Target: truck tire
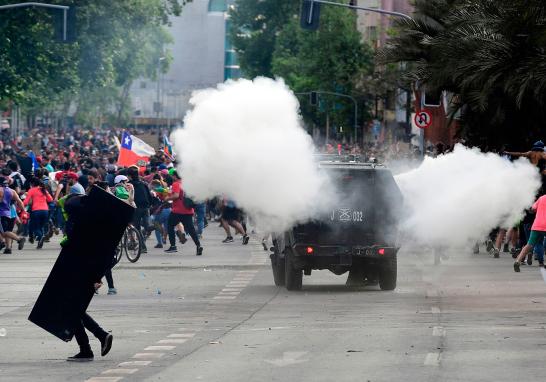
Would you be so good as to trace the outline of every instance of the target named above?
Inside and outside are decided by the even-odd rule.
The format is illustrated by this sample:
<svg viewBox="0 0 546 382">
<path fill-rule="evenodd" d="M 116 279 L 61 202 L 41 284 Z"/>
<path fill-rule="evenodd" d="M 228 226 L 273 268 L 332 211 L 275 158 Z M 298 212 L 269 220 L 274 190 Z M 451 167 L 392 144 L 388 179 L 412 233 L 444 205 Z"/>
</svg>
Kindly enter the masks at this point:
<svg viewBox="0 0 546 382">
<path fill-rule="evenodd" d="M 397 278 L 397 261 L 396 257 L 389 261 L 380 268 L 379 275 L 379 284 L 381 290 L 393 290 L 396 288 Z"/>
<path fill-rule="evenodd" d="M 349 270 L 346 285 L 347 286 L 354 286 L 352 287 L 365 286 L 366 284 L 364 278 L 364 269 L 360 267 L 354 266 Z"/>
<path fill-rule="evenodd" d="M 276 255 L 272 255 L 271 258 L 271 263 L 274 281 L 274 282 L 276 286 L 284 286 L 285 284 L 285 264 L 284 259 L 278 258 L 280 257 Z"/>
<path fill-rule="evenodd" d="M 302 281 L 303 275 L 301 269 L 295 269 L 293 262 L 293 255 L 288 252 L 285 256 L 285 283 L 287 290 L 301 290 L 302 286 Z"/>
</svg>

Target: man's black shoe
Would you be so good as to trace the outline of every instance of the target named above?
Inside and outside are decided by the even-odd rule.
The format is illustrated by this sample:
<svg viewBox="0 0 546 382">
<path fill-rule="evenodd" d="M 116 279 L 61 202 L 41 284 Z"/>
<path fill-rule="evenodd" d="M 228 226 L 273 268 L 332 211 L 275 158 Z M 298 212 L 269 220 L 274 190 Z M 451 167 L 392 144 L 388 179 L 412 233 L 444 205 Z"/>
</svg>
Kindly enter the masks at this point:
<svg viewBox="0 0 546 382">
<path fill-rule="evenodd" d="M 229 237 L 225 237 L 227 238 L 223 240 L 222 243 L 230 243 L 234 241 L 233 237 L 231 236 L 227 236 Z"/>
<path fill-rule="evenodd" d="M 37 245 L 37 249 L 39 249 L 43 248 L 43 244 L 44 244 L 45 237 L 42 237 L 39 241 Z"/>
<path fill-rule="evenodd" d="M 33 244 L 34 242 L 34 237 L 33 236 L 29 236 L 29 243 Z"/>
<path fill-rule="evenodd" d="M 94 356 L 93 352 L 89 349 L 82 350 L 77 354 L 71 357 L 67 357 L 67 361 L 74 362 L 86 362 L 93 361 L 94 357 Z"/>
<path fill-rule="evenodd" d="M 104 339 L 104 340 L 101 341 L 101 356 L 103 356 L 107 355 L 110 350 L 112 346 L 113 338 L 112 334 L 108 333 Z"/>
<path fill-rule="evenodd" d="M 197 253 L 196 254 L 197 256 L 201 256 L 203 252 L 203 247 L 199 246 L 197 249 Z"/>
<path fill-rule="evenodd" d="M 243 245 L 247 245 L 249 241 L 249 237 L 246 233 L 243 237 Z"/>
<path fill-rule="evenodd" d="M 12 254 L 12 250 L 9 248 L 5 248 L 3 253 L 6 254 Z"/>
<path fill-rule="evenodd" d="M 161 244 L 157 244 L 153 247 L 157 249 L 159 248 L 163 248 L 163 245 Z"/>
<path fill-rule="evenodd" d="M 527 263 L 528 265 L 532 265 L 532 259 L 533 253 L 529 253 L 527 256 Z"/>
<path fill-rule="evenodd" d="M 141 253 L 146 254 L 147 252 L 147 248 L 145 247 L 141 249 Z"/>
<path fill-rule="evenodd" d="M 513 264 L 514 270 L 516 272 L 520 272 L 520 265 L 519 261 L 514 262 L 514 266 Z"/>
<path fill-rule="evenodd" d="M 26 239 L 25 237 L 21 237 L 18 242 L 18 250 L 22 250 L 24 247 L 25 241 L 26 243 Z"/>
<path fill-rule="evenodd" d="M 166 250 L 164 251 L 167 253 L 172 253 L 177 252 L 177 247 L 175 246 L 171 246 Z"/>
</svg>

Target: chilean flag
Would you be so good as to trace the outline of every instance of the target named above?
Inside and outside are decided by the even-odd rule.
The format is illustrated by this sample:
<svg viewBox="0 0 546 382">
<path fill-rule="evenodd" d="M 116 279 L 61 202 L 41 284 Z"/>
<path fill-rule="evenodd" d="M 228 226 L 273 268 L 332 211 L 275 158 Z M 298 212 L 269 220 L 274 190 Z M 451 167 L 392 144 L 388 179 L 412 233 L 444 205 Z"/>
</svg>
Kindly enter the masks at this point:
<svg viewBox="0 0 546 382">
<path fill-rule="evenodd" d="M 140 139 L 132 135 L 127 132 L 123 132 L 118 160 L 118 165 L 126 167 L 136 165 L 143 168 L 149 162 L 149 158 L 155 154 L 155 149 Z"/>
</svg>

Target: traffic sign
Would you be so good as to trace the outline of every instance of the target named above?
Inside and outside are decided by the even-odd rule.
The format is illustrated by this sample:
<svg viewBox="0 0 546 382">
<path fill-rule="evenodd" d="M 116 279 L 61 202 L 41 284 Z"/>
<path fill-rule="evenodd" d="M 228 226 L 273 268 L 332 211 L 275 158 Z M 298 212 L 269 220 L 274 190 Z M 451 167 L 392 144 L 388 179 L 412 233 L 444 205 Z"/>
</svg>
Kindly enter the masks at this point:
<svg viewBox="0 0 546 382">
<path fill-rule="evenodd" d="M 421 111 L 417 113 L 416 112 L 414 119 L 415 125 L 420 128 L 424 129 L 430 126 L 432 122 L 432 117 L 430 113 L 426 111 Z"/>
</svg>

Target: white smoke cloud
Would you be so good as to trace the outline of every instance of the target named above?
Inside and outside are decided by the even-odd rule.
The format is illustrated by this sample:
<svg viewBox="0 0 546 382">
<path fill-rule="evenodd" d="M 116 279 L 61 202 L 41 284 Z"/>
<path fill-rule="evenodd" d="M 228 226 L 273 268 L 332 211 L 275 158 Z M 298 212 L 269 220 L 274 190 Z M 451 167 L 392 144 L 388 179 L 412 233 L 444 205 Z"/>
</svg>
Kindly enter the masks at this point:
<svg viewBox="0 0 546 382">
<path fill-rule="evenodd" d="M 256 219 L 259 226 L 266 230 L 281 230 L 289 227 L 298 221 L 304 221 L 314 214 L 323 198 L 326 181 L 319 173 L 313 157 L 314 148 L 312 140 L 302 127 L 298 101 L 283 81 L 257 77 L 254 81 L 244 80 L 230 81 L 217 87 L 195 92 L 190 101 L 194 108 L 185 116 L 185 128 L 175 131 L 172 138 L 180 165 L 185 190 L 191 195 L 201 200 L 224 194 L 235 200 L 239 206 Z"/>
<path fill-rule="evenodd" d="M 405 204 L 409 211 L 409 215 L 402 225 L 402 230 L 420 243 L 442 246 L 461 246 L 484 238 L 495 226 L 511 227 L 521 219 L 524 210 L 534 202 L 536 192 L 541 184 L 538 170 L 525 159 L 511 162 L 493 153 L 482 153 L 477 149 L 470 149 L 458 144 L 452 153 L 433 158 L 426 158 L 419 168 L 395 177 L 402 191 Z"/>
</svg>

